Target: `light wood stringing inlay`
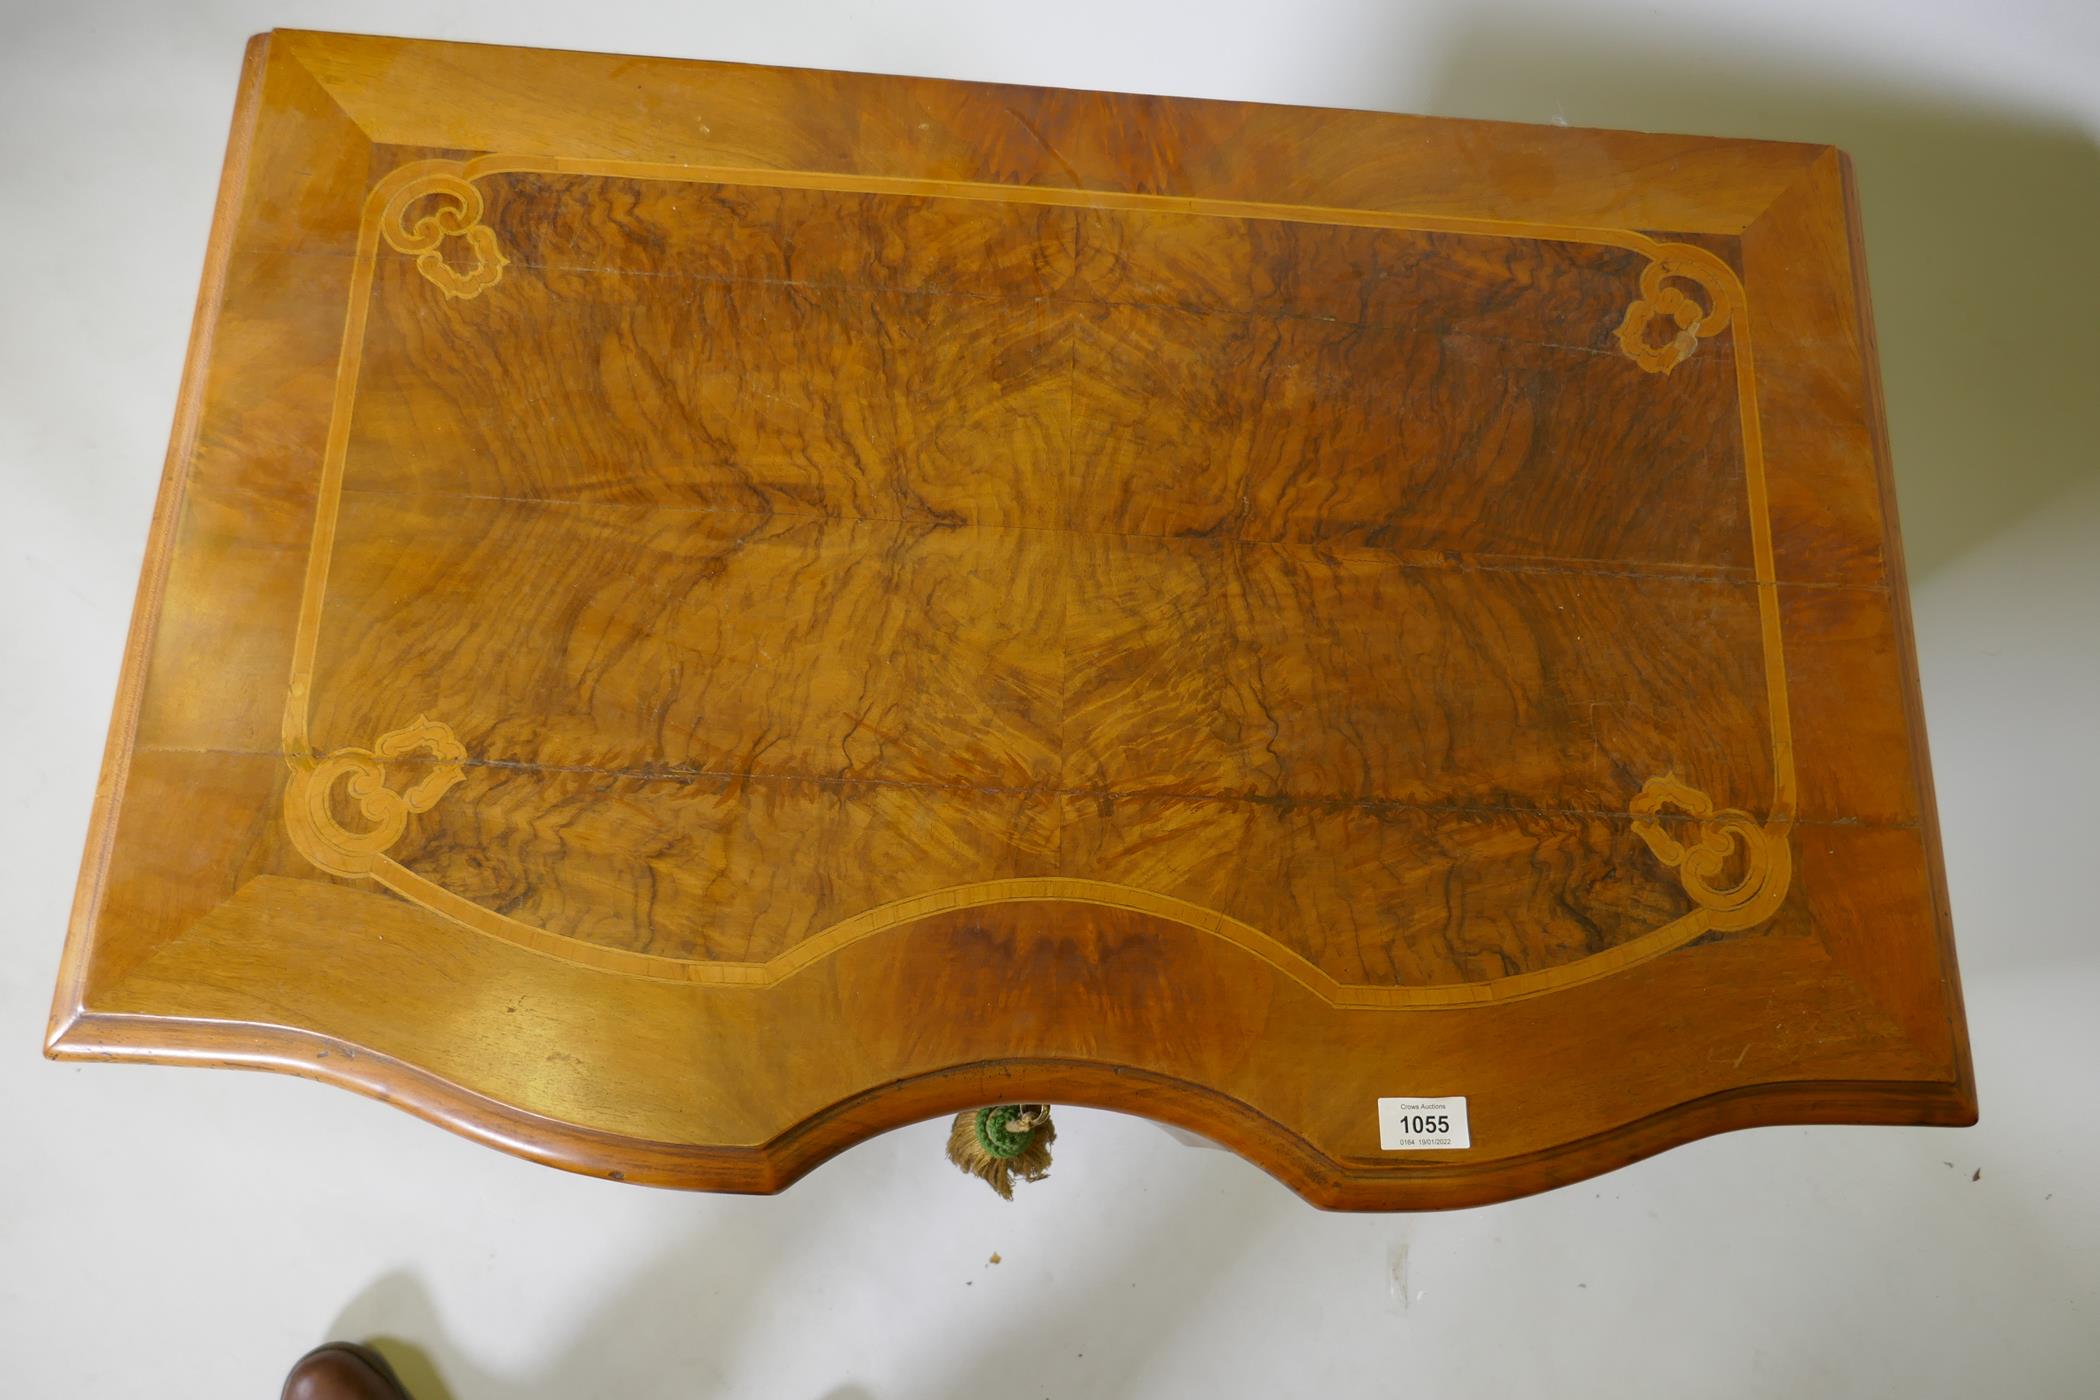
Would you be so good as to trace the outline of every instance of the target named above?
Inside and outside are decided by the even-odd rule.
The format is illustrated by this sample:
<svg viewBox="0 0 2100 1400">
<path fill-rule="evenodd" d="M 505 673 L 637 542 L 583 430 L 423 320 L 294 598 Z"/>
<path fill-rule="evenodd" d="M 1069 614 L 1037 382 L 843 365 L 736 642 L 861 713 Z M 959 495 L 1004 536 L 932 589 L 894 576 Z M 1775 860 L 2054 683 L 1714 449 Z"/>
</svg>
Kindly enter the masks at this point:
<svg viewBox="0 0 2100 1400">
<path fill-rule="evenodd" d="M 1716 930 L 1748 929 L 1771 915 L 1787 893 L 1795 777 L 1751 356 L 1741 286 L 1725 263 L 1696 245 L 1663 243 L 1626 231 L 932 180 L 842 179 L 792 172 L 492 156 L 464 162 L 422 160 L 392 171 L 370 193 L 361 230 L 285 721 L 285 750 L 292 773 L 285 813 L 295 844 L 323 870 L 368 878 L 468 928 L 535 950 L 647 978 L 747 986 L 774 985 L 874 932 L 942 912 L 1003 903 L 1066 900 L 1153 915 L 1204 931 L 1265 960 L 1334 1007 L 1463 1007 L 1517 999 L 1611 974 Z M 1699 341 L 1731 327 L 1773 768 L 1769 816 L 1761 823 L 1738 809 L 1716 810 L 1711 798 L 1671 774 L 1654 775 L 1627 804 L 1636 832 L 1661 863 L 1676 870 L 1695 909 L 1603 952 L 1542 969 L 1440 986 L 1372 986 L 1343 981 L 1257 928 L 1215 910 L 1127 884 L 1064 876 L 974 881 L 882 904 L 829 926 L 763 962 L 673 957 L 579 942 L 467 901 L 388 856 L 411 814 L 429 810 L 459 779 L 465 752 L 446 725 L 420 718 L 363 748 L 317 755 L 308 733 L 314 665 L 342 494 L 345 455 L 379 239 L 416 258 L 417 271 L 448 298 L 473 299 L 498 283 L 508 260 L 486 223 L 476 178 L 521 172 L 1134 210 L 1223 218 L 1298 221 L 1603 245 L 1636 251 L 1649 259 L 1615 334 L 1621 350 L 1652 374 L 1667 375 L 1691 357 Z M 399 793 L 384 781 L 383 761 L 419 750 L 439 762 L 439 769 Z M 329 814 L 338 783 L 357 801 L 369 828 L 354 831 Z M 1695 840 L 1680 843 L 1658 819 L 1673 808 L 1699 821 Z M 462 239 L 472 262 L 464 270 L 447 261 L 445 243 Z M 434 198 L 439 208 L 409 219 Z"/>
</svg>

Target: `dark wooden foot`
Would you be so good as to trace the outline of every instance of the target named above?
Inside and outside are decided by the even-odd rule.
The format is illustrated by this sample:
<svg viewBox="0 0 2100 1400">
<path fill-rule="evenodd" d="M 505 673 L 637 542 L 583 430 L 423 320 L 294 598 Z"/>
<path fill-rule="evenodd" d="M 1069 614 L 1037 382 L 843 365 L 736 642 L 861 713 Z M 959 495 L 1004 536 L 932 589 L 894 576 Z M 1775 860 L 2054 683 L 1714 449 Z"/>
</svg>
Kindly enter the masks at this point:
<svg viewBox="0 0 2100 1400">
<path fill-rule="evenodd" d="M 350 1343 L 334 1342 L 318 1347 L 299 1360 L 288 1374 L 282 1393 L 282 1400 L 413 1400 L 381 1355 L 369 1348 Z"/>
</svg>

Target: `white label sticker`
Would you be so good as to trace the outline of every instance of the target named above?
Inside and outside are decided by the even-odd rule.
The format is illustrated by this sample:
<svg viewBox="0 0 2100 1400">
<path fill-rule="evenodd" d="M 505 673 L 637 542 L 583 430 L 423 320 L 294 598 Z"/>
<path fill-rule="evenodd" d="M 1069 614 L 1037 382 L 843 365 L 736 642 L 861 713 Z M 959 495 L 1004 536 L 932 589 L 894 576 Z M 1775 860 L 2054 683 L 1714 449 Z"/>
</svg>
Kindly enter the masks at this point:
<svg viewBox="0 0 2100 1400">
<path fill-rule="evenodd" d="M 1377 1102 L 1381 1149 L 1388 1150 L 1469 1149 L 1471 1144 L 1466 1097 L 1437 1098 L 1380 1098 Z"/>
</svg>

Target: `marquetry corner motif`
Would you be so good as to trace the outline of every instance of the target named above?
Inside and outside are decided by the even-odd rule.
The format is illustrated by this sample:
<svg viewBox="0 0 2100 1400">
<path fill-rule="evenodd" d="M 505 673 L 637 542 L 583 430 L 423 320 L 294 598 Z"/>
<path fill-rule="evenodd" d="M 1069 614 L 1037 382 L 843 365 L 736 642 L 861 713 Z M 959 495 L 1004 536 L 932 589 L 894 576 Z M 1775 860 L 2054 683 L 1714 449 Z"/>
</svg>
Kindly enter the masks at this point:
<svg viewBox="0 0 2100 1400">
<path fill-rule="evenodd" d="M 492 230 L 481 222 L 484 206 L 480 190 L 469 180 L 449 171 L 429 171 L 399 186 L 387 201 L 379 220 L 380 233 L 394 250 L 415 256 L 418 271 L 449 298 L 472 299 L 499 281 L 508 262 Z M 472 265 L 461 268 L 448 259 L 444 245 L 451 238 L 462 238 Z M 439 201 L 411 220 L 409 210 L 432 200 Z"/>
<path fill-rule="evenodd" d="M 1762 822 L 1738 809 L 1716 809 L 1710 797 L 1670 774 L 1650 779 L 1630 804 L 1633 830 L 1662 864 L 1676 870 L 1682 886 L 1703 913 L 1707 928 L 1726 931 L 1748 929 L 1770 917 L 1783 901 L 1790 881 L 1792 863 L 1785 822 Z M 1689 842 L 1679 840 L 1657 817 L 1667 809 L 1674 809 L 1696 820 Z M 1740 865 L 1734 877 L 1727 874 L 1732 858 Z"/>
<path fill-rule="evenodd" d="M 324 755 L 288 755 L 292 772 L 285 796 L 285 816 L 295 847 L 320 869 L 343 877 L 365 877 L 404 832 L 409 816 L 429 811 L 464 775 L 465 748 L 447 725 L 419 715 L 413 723 L 381 735 L 369 748 L 345 747 Z M 400 789 L 387 764 L 420 755 L 420 777 Z M 366 826 L 359 830 L 338 820 L 337 790 L 339 784 Z"/>
<path fill-rule="evenodd" d="M 1666 374 L 1695 354 L 1699 341 L 1716 335 L 1727 327 L 1734 311 L 1730 293 L 1713 271 L 1697 261 L 1663 252 L 1646 265 L 1640 278 L 1640 296 L 1630 304 L 1616 332 L 1621 349 L 1647 372 Z M 1688 284 L 1699 293 L 1692 296 L 1682 284 Z"/>
</svg>

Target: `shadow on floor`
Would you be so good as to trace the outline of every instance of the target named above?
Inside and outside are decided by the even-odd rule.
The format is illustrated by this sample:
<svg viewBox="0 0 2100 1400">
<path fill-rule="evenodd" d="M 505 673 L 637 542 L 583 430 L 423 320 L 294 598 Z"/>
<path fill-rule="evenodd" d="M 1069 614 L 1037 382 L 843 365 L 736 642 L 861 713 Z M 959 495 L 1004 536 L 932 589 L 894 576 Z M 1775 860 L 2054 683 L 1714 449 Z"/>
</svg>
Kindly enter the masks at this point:
<svg viewBox="0 0 2100 1400">
<path fill-rule="evenodd" d="M 334 1320 L 329 1336 L 371 1344 L 392 1362 L 416 1400 L 576 1400 L 580 1397 L 705 1397 L 749 1390 L 748 1337 L 768 1315 L 823 1308 L 822 1300 L 805 1296 L 809 1277 L 838 1253 L 840 1231 L 869 1228 L 859 1214 L 870 1196 L 956 1202 L 958 1229 L 981 1233 L 986 1211 L 1027 1210 L 1026 1202 L 1007 1206 L 958 1176 L 954 1193 L 886 1189 L 885 1170 L 924 1171 L 943 1180 L 953 1170 L 938 1156 L 937 1135 L 913 1132 L 909 1150 L 891 1167 L 810 1179 L 775 1201 L 695 1202 L 708 1225 L 666 1249 L 564 1331 L 569 1339 L 551 1363 L 526 1376 L 489 1371 L 453 1341 L 425 1285 L 412 1270 L 393 1271 L 368 1285 Z M 912 1380 L 909 1396 L 967 1400 L 1011 1392 L 1017 1375 L 1050 1394 L 1098 1393 L 1107 1378 L 1140 1375 L 1160 1340 L 1173 1336 L 1281 1212 L 1304 1209 L 1287 1190 L 1226 1152 L 1180 1145 L 1163 1137 L 1130 1151 L 1132 1123 L 1118 1114 L 1073 1114 L 1072 1128 L 1094 1119 L 1101 1133 L 1068 1130 L 1062 1150 L 1094 1152 L 1083 1168 L 1062 1173 L 1029 1192 L 1076 1191 L 1133 1203 L 1158 1190 L 1157 1205 L 1138 1208 L 1145 1228 L 1120 1233 L 1114 1248 L 1093 1247 L 1058 1259 L 1058 1303 L 1024 1309 L 1029 1324 L 1011 1335 L 963 1329 L 923 1339 L 939 1372 Z M 844 1380 L 808 1396 L 783 1395 L 780 1400 L 877 1400 L 875 1390 Z M 811 1312 L 811 1345 L 824 1345 L 823 1318 Z M 1069 1198 L 1044 1203 L 1069 1214 L 1087 1208 Z M 851 1356 L 824 1357 L 831 1369 L 852 1373 Z M 925 1316 L 923 1298 L 907 1314 Z"/>
<path fill-rule="evenodd" d="M 369 1342 L 393 1364 L 415 1400 L 569 1400 L 589 1396 L 685 1394 L 705 1398 L 725 1384 L 753 1311 L 782 1305 L 768 1283 L 788 1251 L 816 1248 L 836 1222 L 822 1194 L 793 1208 L 761 1212 L 733 1207 L 713 1214 L 709 1226 L 651 1260 L 571 1330 L 572 1343 L 542 1373 L 524 1378 L 487 1371 L 452 1342 L 421 1279 L 408 1270 L 391 1273 L 373 1282 L 348 1305 L 332 1326 L 331 1336 Z M 849 1385 L 825 1393 L 820 1400 L 869 1400 L 865 1392 Z M 689 1379 L 689 1388 L 673 1389 L 664 1382 L 668 1370 Z"/>
</svg>

